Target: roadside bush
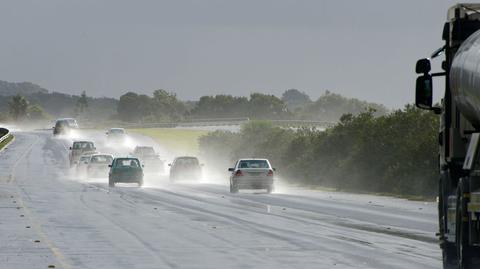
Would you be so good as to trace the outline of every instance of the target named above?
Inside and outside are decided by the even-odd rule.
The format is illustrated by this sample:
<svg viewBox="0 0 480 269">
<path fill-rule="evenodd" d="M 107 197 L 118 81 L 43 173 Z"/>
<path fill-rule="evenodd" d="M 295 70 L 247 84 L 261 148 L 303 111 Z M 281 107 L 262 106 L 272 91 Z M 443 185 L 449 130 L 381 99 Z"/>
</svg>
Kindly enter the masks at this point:
<svg viewBox="0 0 480 269">
<path fill-rule="evenodd" d="M 268 122 L 251 122 L 243 126 L 239 133 L 222 132 L 216 131 L 200 138 L 200 150 L 207 159 L 232 163 L 235 159 L 243 157 L 265 157 L 270 159 L 273 165 L 279 168 L 279 172 L 291 182 L 311 186 L 322 186 L 345 190 L 376 192 L 396 194 L 432 196 L 435 194 L 437 177 L 437 146 L 436 142 L 438 123 L 438 117 L 430 113 L 422 111 L 408 104 L 404 109 L 394 111 L 384 116 L 374 117 L 375 110 L 368 110 L 355 116 L 349 114 L 343 115 L 337 125 L 324 131 L 306 128 L 297 130 L 283 129 Z"/>
<path fill-rule="evenodd" d="M 8 121 L 8 116 L 6 114 L 2 113 L 0 113 L 0 122 L 4 122 Z"/>
</svg>

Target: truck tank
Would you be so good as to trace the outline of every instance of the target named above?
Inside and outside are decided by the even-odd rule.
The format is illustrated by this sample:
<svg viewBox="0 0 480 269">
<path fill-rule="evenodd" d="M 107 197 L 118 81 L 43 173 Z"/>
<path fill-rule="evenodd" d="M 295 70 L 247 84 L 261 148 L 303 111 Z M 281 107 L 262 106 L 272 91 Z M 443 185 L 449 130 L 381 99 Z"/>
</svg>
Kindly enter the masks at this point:
<svg viewBox="0 0 480 269">
<path fill-rule="evenodd" d="M 476 129 L 480 128 L 480 30 L 472 34 L 460 47 L 455 55 L 450 72 L 450 86 L 454 100 L 462 114 Z"/>
</svg>

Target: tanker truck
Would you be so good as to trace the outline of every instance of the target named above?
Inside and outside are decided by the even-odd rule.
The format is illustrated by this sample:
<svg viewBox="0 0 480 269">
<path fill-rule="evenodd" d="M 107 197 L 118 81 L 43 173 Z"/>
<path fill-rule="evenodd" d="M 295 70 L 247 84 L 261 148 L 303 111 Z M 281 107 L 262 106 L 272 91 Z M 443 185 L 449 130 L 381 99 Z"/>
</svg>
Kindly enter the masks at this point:
<svg viewBox="0 0 480 269">
<path fill-rule="evenodd" d="M 480 4 L 458 4 L 448 10 L 447 21 L 444 25 L 443 32 L 444 45 L 428 58 L 418 60 L 416 66 L 416 73 L 420 74 L 416 81 L 416 106 L 421 109 L 429 110 L 440 116 L 440 124 L 438 136 L 438 144 L 439 148 L 438 157 L 439 168 L 438 205 L 439 238 L 444 268 L 480 268 Z M 445 90 L 444 95 L 439 104 L 433 104 L 433 82 L 434 77 L 445 77 Z M 440 72 L 431 72 L 431 61 L 442 59 Z"/>
</svg>

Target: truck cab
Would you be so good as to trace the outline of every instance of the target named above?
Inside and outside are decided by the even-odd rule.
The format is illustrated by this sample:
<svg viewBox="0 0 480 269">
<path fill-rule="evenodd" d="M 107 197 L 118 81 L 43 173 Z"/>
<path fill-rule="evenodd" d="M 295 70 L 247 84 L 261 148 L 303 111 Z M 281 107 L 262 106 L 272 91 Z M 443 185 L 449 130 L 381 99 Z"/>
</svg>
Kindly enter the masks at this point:
<svg viewBox="0 0 480 269">
<path fill-rule="evenodd" d="M 480 161 L 479 146 L 480 122 L 480 4 L 457 4 L 448 10 L 447 20 L 443 28 L 443 35 L 444 45 L 433 53 L 430 57 L 418 60 L 415 70 L 419 75 L 416 81 L 415 103 L 418 108 L 432 111 L 440 116 L 440 123 L 438 137 L 439 182 L 438 187 L 438 196 L 439 236 L 444 268 L 480 268 L 480 209 Z M 433 104 L 433 81 L 434 77 L 445 77 L 445 92 L 440 104 Z M 438 72 L 431 72 L 431 61 L 439 58 L 444 57 L 441 66 L 442 70 Z"/>
</svg>

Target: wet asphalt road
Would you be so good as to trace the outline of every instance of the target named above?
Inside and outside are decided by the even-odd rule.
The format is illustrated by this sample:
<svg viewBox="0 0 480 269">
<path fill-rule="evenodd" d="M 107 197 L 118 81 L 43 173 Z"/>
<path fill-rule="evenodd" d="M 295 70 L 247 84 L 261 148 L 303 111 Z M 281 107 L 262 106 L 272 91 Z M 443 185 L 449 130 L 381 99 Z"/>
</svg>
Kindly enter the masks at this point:
<svg viewBox="0 0 480 269">
<path fill-rule="evenodd" d="M 140 188 L 126 184 L 109 189 L 105 178 L 86 180 L 74 174 L 68 166 L 68 151 L 69 139 L 53 139 L 48 132 L 18 132 L 14 143 L 0 154 L 0 268 L 126 268 L 383 268 L 440 268 L 440 253 L 436 238 L 436 204 L 385 197 L 305 190 L 286 186 L 279 186 L 276 193 L 248 192 L 229 194 L 226 180 L 213 182 L 206 179 L 171 184 L 165 175 L 148 176 L 145 187 Z M 88 138 L 97 140 L 99 145 L 105 145 L 102 134 L 90 133 Z M 102 151 L 108 151 L 109 147 L 99 146 Z M 121 149 L 111 148 L 117 155 Z"/>
</svg>

